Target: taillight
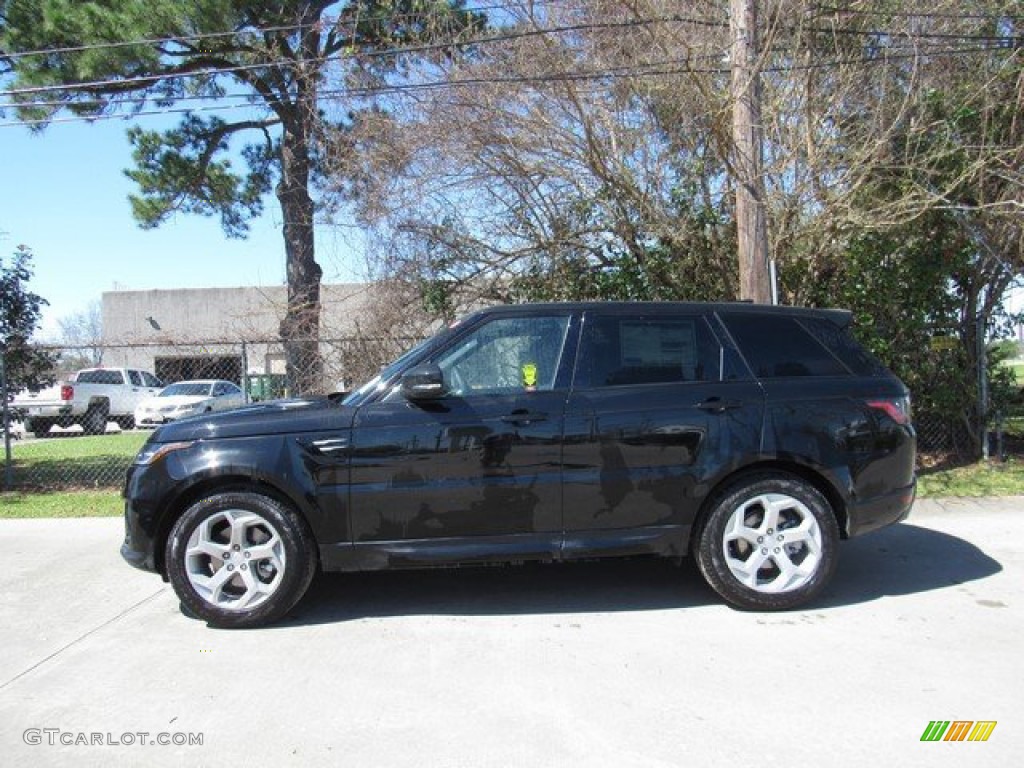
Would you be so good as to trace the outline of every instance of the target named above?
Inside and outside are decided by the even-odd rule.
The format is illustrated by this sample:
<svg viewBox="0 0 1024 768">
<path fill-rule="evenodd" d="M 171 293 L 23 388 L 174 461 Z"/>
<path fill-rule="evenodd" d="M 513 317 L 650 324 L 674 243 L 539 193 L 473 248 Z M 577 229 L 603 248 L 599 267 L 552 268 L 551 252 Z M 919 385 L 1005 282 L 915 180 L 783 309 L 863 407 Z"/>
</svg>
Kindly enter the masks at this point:
<svg viewBox="0 0 1024 768">
<path fill-rule="evenodd" d="M 68 384 L 63 384 L 61 388 L 60 394 L 61 400 L 68 401 L 72 400 L 74 396 L 74 390 L 72 385 Z"/>
<path fill-rule="evenodd" d="M 911 406 L 909 397 L 902 398 L 892 398 L 872 400 L 866 403 L 871 408 L 882 412 L 899 425 L 908 425 L 911 421 Z"/>
</svg>

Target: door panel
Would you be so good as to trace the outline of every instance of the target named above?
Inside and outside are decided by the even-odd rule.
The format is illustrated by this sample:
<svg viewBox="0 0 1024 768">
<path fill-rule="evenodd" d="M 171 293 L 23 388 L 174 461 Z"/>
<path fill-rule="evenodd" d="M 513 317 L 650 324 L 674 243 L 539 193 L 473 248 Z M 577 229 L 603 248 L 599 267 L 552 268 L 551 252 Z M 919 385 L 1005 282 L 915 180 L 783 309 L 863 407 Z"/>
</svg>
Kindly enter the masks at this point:
<svg viewBox="0 0 1024 768">
<path fill-rule="evenodd" d="M 446 399 L 431 405 L 416 405 L 403 401 L 373 404 L 361 409 L 354 429 L 351 470 L 352 523 L 355 542 L 534 533 L 558 531 L 561 525 L 560 453 L 565 392 L 532 392 L 519 394 Z"/>
<path fill-rule="evenodd" d="M 562 527 L 561 482 L 561 446 L 570 362 L 563 359 L 563 350 L 576 348 L 566 342 L 573 331 L 569 311 L 546 316 L 520 315 L 493 317 L 470 329 L 431 356 L 443 375 L 447 394 L 438 400 L 409 402 L 396 390 L 380 401 L 361 407 L 355 420 L 351 453 L 351 512 L 354 541 L 360 543 L 469 537 L 539 536 L 546 551 L 557 553 Z"/>
<path fill-rule="evenodd" d="M 758 384 L 749 379 L 722 380 L 722 347 L 702 317 L 661 315 L 647 317 L 589 315 L 585 322 L 577 380 L 567 406 L 563 455 L 565 557 L 592 550 L 630 551 L 680 546 L 712 481 L 759 445 L 764 396 Z"/>
</svg>

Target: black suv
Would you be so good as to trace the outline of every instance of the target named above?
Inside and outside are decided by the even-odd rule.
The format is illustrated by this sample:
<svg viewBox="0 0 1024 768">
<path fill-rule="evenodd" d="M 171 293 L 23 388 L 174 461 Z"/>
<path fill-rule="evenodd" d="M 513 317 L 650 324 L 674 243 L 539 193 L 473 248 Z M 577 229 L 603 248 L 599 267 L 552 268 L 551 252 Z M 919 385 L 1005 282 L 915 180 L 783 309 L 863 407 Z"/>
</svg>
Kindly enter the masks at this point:
<svg viewBox="0 0 1024 768">
<path fill-rule="evenodd" d="M 127 474 L 125 559 L 170 579 L 186 610 L 217 626 L 253 626 L 279 618 L 301 599 L 316 571 L 349 571 L 533 560 L 558 561 L 611 556 L 658 555 L 676 558 L 692 553 L 710 586 L 736 607 L 766 610 L 792 608 L 818 595 L 836 568 L 838 541 L 904 519 L 915 496 L 915 441 L 907 388 L 850 337 L 850 313 L 741 304 L 585 303 L 506 306 L 480 311 L 416 347 L 349 396 L 271 402 L 173 423 L 154 431 Z"/>
</svg>

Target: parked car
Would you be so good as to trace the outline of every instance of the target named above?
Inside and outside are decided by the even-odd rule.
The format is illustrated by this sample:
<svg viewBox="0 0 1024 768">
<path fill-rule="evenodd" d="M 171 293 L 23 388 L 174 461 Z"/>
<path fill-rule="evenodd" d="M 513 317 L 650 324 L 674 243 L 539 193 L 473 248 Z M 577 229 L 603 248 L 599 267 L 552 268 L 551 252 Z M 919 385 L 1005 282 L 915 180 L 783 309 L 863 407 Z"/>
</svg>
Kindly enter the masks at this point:
<svg viewBox="0 0 1024 768">
<path fill-rule="evenodd" d="M 140 426 L 160 424 L 198 414 L 235 408 L 246 404 L 242 390 L 232 382 L 221 380 L 188 380 L 173 383 L 161 390 L 157 396 L 148 398 L 140 403 L 134 413 L 135 423 Z"/>
<path fill-rule="evenodd" d="M 125 559 L 170 581 L 186 610 L 218 627 L 254 626 L 280 618 L 299 601 L 317 570 L 346 571 L 644 555 L 678 558 L 693 554 L 706 581 L 731 605 L 758 610 L 790 609 L 817 597 L 836 569 L 838 541 L 895 523 L 908 515 L 915 493 L 915 440 L 907 388 L 852 339 L 849 312 L 766 307 L 749 304 L 589 303 L 509 306 L 482 310 L 413 349 L 348 397 L 276 401 L 163 426 L 152 434 L 127 473 Z"/>
<path fill-rule="evenodd" d="M 134 409 L 141 400 L 158 392 L 164 385 L 155 375 L 146 371 L 123 368 L 92 368 L 78 371 L 66 380 L 35 393 L 26 391 L 17 395 L 12 402 L 11 406 L 24 416 L 25 429 L 38 437 L 45 437 L 53 426 L 68 427 L 80 425 L 87 434 L 104 434 L 109 420 L 115 421 L 123 430 L 134 426 Z"/>
</svg>

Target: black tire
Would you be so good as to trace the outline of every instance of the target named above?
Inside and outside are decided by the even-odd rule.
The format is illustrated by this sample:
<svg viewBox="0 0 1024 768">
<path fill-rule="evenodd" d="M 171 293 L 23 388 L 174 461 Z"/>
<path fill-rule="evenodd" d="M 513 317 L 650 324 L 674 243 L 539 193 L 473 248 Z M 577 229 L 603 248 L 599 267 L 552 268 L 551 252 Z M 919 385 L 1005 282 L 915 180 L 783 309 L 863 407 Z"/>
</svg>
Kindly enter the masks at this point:
<svg viewBox="0 0 1024 768">
<path fill-rule="evenodd" d="M 316 570 L 316 545 L 311 533 L 295 512 L 275 499 L 252 492 L 225 492 L 202 499 L 188 508 L 172 527 L 165 548 L 167 574 L 184 608 L 215 627 L 228 628 L 256 627 L 278 620 L 297 603 L 305 593 Z"/>
<path fill-rule="evenodd" d="M 48 435 L 54 422 L 48 419 L 32 419 L 25 421 L 26 431 L 30 431 L 37 438 L 44 438 Z"/>
<path fill-rule="evenodd" d="M 92 435 L 101 435 L 105 433 L 108 419 L 109 409 L 109 405 L 105 402 L 90 404 L 82 420 L 82 426 L 85 434 Z"/>
<path fill-rule="evenodd" d="M 135 426 L 135 420 L 133 416 L 121 416 L 114 419 L 122 431 L 132 430 Z"/>
<path fill-rule="evenodd" d="M 792 609 L 813 599 L 828 583 L 836 569 L 839 532 L 836 516 L 828 501 L 817 489 L 797 477 L 780 473 L 749 475 L 729 486 L 712 500 L 695 540 L 697 564 L 706 581 L 722 598 L 738 608 L 763 611 Z"/>
</svg>

